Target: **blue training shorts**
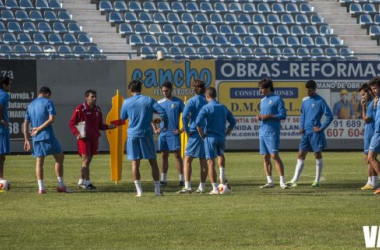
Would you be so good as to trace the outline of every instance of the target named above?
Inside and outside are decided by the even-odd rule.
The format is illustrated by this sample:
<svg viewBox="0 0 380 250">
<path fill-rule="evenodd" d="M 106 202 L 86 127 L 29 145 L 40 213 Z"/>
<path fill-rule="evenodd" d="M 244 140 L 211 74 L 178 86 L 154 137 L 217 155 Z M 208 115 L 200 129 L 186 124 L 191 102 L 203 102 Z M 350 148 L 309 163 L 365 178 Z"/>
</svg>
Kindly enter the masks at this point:
<svg viewBox="0 0 380 250">
<path fill-rule="evenodd" d="M 218 156 L 222 156 L 224 155 L 225 147 L 225 138 L 221 137 L 206 136 L 204 143 L 206 159 L 213 159 L 217 157 Z"/>
<path fill-rule="evenodd" d="M 279 153 L 280 141 L 280 137 L 278 133 L 274 132 L 266 132 L 265 135 L 260 135 L 260 154 L 264 155 L 267 154 L 277 154 Z"/>
<path fill-rule="evenodd" d="M 205 157 L 204 141 L 201 138 L 197 132 L 194 132 L 189 136 L 185 152 L 185 156 L 189 156 L 195 158 L 199 158 L 204 159 Z"/>
<path fill-rule="evenodd" d="M 371 140 L 369 148 L 369 151 L 371 151 L 377 154 L 379 154 L 380 152 L 380 133 L 374 133 L 374 134 Z"/>
<path fill-rule="evenodd" d="M 158 145 L 159 151 L 177 151 L 181 149 L 181 146 L 180 139 L 179 135 L 161 135 L 159 136 Z"/>
<path fill-rule="evenodd" d="M 40 141 L 33 141 L 33 151 L 32 155 L 37 158 L 38 157 L 45 157 L 45 156 L 58 154 L 62 152 L 62 149 L 58 141 L 55 137 L 49 139 Z"/>
<path fill-rule="evenodd" d="M 327 143 L 326 138 L 324 132 L 312 132 L 314 133 L 307 134 L 303 134 L 300 142 L 299 149 L 300 151 L 307 152 L 312 151 L 315 153 L 320 152 L 327 147 Z"/>
<path fill-rule="evenodd" d="M 129 138 L 128 136 L 127 143 L 127 151 L 128 159 L 131 160 L 149 159 L 153 159 L 156 158 L 156 150 L 154 142 L 153 136 L 148 136 L 150 137 L 141 137 L 143 138 L 138 137 L 134 138 L 135 137 Z"/>
<path fill-rule="evenodd" d="M 10 154 L 10 137 L 9 133 L 0 133 L 0 155 Z"/>
<path fill-rule="evenodd" d="M 368 155 L 369 151 L 369 149 L 371 141 L 372 138 L 370 137 L 368 138 L 364 138 L 364 154 L 367 155 Z"/>
</svg>

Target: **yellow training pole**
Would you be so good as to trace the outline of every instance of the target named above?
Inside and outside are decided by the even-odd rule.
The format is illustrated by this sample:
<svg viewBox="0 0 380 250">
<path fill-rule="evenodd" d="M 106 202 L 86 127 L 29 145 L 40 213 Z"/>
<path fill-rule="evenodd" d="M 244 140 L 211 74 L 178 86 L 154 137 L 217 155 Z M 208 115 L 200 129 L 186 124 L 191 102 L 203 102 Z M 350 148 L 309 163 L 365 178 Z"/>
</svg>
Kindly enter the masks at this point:
<svg viewBox="0 0 380 250">
<path fill-rule="evenodd" d="M 185 154 L 185 152 L 188 140 L 188 137 L 185 131 L 181 134 L 180 138 L 181 142 L 181 153 L 182 159 L 184 158 Z M 180 129 L 184 128 L 182 120 L 182 114 L 181 112 L 179 126 Z M 184 98 L 184 104 L 186 104 L 187 100 L 186 95 Z"/>
</svg>

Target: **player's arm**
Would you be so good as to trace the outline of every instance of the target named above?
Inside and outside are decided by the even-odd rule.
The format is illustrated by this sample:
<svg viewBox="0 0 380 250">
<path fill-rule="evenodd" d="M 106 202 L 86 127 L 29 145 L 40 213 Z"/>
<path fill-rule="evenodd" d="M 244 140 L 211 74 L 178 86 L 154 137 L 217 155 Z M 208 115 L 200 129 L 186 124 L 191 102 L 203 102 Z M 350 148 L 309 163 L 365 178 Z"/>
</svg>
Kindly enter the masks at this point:
<svg viewBox="0 0 380 250">
<path fill-rule="evenodd" d="M 7 129 L 8 125 L 8 124 L 4 118 L 4 104 L 2 103 L 0 103 L 0 123 L 3 124 Z"/>
<path fill-rule="evenodd" d="M 24 149 L 25 151 L 29 151 L 31 148 L 29 138 L 28 132 L 28 128 L 30 123 L 29 120 L 25 119 L 23 125 L 24 141 Z"/>
<path fill-rule="evenodd" d="M 205 120 L 207 116 L 207 109 L 205 105 L 204 107 L 202 107 L 196 119 L 196 122 L 197 130 L 201 138 L 204 139 L 206 136 L 202 128 Z"/>
<path fill-rule="evenodd" d="M 80 133 L 76 127 L 75 127 L 80 121 L 80 110 L 77 108 L 75 108 L 75 110 L 73 112 L 69 122 L 69 127 L 72 132 L 75 136 L 77 138 L 79 138 L 80 134 Z"/>
<path fill-rule="evenodd" d="M 320 128 L 321 131 L 323 131 L 330 125 L 333 120 L 333 115 L 330 108 L 329 107 L 326 102 L 327 101 L 323 101 L 323 108 L 324 114 L 326 118 L 324 122 Z"/>
<path fill-rule="evenodd" d="M 370 123 L 373 119 L 373 109 L 372 101 L 368 106 L 368 110 L 367 107 L 365 100 L 361 100 L 362 112 L 362 116 L 365 123 Z"/>
<path fill-rule="evenodd" d="M 128 119 L 127 106 L 126 100 L 125 100 L 122 106 L 122 108 L 120 114 L 120 119 L 125 120 L 127 120 Z"/>
<path fill-rule="evenodd" d="M 116 126 L 112 124 L 108 125 L 103 122 L 103 117 L 101 109 L 98 107 L 100 115 L 99 124 L 99 129 L 105 131 L 103 130 L 114 129 Z"/>
<path fill-rule="evenodd" d="M 160 127 L 158 128 L 157 128 L 155 123 L 151 122 L 151 124 L 154 134 L 159 134 L 161 131 Z"/>
<path fill-rule="evenodd" d="M 285 120 L 287 115 L 286 112 L 286 110 L 284 102 L 282 98 L 279 98 L 278 100 L 278 104 L 277 106 L 278 110 L 278 114 L 272 115 L 274 116 L 273 118 L 277 120 Z"/>
<path fill-rule="evenodd" d="M 304 105 L 305 105 L 303 101 L 301 105 L 301 110 L 300 125 L 300 133 L 303 134 L 305 133 L 305 118 Z"/>
<path fill-rule="evenodd" d="M 55 116 L 51 114 L 50 114 L 48 119 L 41 125 L 38 127 L 32 128 L 30 135 L 33 137 L 37 135 L 40 131 L 44 130 L 45 128 L 49 126 L 53 123 L 54 123 L 55 119 Z"/>
<path fill-rule="evenodd" d="M 231 111 L 227 109 L 227 120 L 229 123 L 229 124 L 228 128 L 226 132 L 226 136 L 228 136 L 231 132 L 235 126 L 236 124 L 236 120 Z"/>
<path fill-rule="evenodd" d="M 183 128 L 188 135 L 190 135 L 189 124 L 189 119 L 190 121 L 189 117 L 190 119 L 191 109 L 189 103 L 187 103 L 182 114 L 182 116 Z"/>
<path fill-rule="evenodd" d="M 164 123 L 163 129 L 167 129 L 168 127 L 168 117 L 165 111 L 157 102 L 152 99 L 153 103 L 153 107 L 154 111 L 158 113 L 161 117 L 161 118 Z"/>
</svg>

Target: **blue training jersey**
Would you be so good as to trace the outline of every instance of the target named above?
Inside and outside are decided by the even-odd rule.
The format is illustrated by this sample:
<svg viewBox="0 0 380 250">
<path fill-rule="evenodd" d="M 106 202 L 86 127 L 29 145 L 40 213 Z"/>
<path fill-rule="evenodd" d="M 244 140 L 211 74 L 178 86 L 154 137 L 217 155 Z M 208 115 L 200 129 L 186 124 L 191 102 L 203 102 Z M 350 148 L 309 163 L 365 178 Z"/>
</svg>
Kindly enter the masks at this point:
<svg viewBox="0 0 380 250">
<path fill-rule="evenodd" d="M 230 110 L 228 110 L 226 106 L 212 99 L 207 105 L 203 106 L 198 115 L 196 121 L 196 125 L 201 127 L 204 123 L 204 120 L 206 120 L 205 133 L 208 135 L 214 135 L 222 137 L 226 137 L 226 122 L 229 121 L 229 129 L 233 129 L 236 124 L 236 121 Z"/>
<path fill-rule="evenodd" d="M 380 133 L 380 101 L 377 102 L 377 103 L 375 115 L 375 129 L 374 133 Z"/>
<path fill-rule="evenodd" d="M 329 107 L 324 99 L 320 95 L 316 94 L 310 98 L 309 96 L 304 98 L 301 107 L 301 111 L 300 128 L 305 131 L 305 134 L 310 134 L 314 132 L 314 127 L 320 127 L 323 132 L 330 124 L 333 120 L 333 115 Z M 321 123 L 321 119 L 324 114 L 326 118 L 325 121 L 322 125 Z"/>
<path fill-rule="evenodd" d="M 260 134 L 261 135 L 265 135 L 265 132 L 275 132 L 279 134 L 280 132 L 280 126 L 281 120 L 287 119 L 286 118 L 286 111 L 285 107 L 284 102 L 280 96 L 272 94 L 270 94 L 261 99 L 260 106 L 260 115 L 268 115 L 270 114 L 275 115 L 275 118 L 264 120 L 261 121 Z"/>
<path fill-rule="evenodd" d="M 196 119 L 202 107 L 206 105 L 207 103 L 204 94 L 203 94 L 192 97 L 186 104 L 183 112 L 182 117 L 184 128 L 187 134 L 188 133 L 193 132 L 197 132 L 196 125 Z M 201 127 L 204 127 L 204 124 L 202 124 Z"/>
<path fill-rule="evenodd" d="M 3 112 L 2 116 L 4 120 L 5 120 L 8 125 L 9 123 L 9 117 L 8 113 L 9 101 L 9 94 L 2 89 L 0 89 L 0 104 L 3 108 Z M 6 128 L 1 122 L 0 124 L 0 132 L 1 134 L 5 133 L 9 133 L 9 128 Z"/>
<path fill-rule="evenodd" d="M 146 137 L 153 136 L 153 130 L 151 125 L 153 114 L 153 112 L 157 112 L 161 117 L 164 122 L 166 128 L 168 120 L 165 111 L 155 100 L 150 97 L 139 94 L 135 94 L 135 95 L 125 100 L 122 106 L 120 117 L 121 119 L 125 120 L 129 118 L 128 135 L 129 138 Z"/>
<path fill-rule="evenodd" d="M 29 121 L 32 128 L 39 127 L 48 120 L 50 115 L 56 116 L 56 111 L 53 103 L 50 99 L 42 97 L 38 97 L 38 98 L 32 101 L 29 105 L 26 112 L 25 116 L 25 120 Z M 52 125 L 50 125 L 33 137 L 33 141 L 39 141 L 51 139 L 55 137 Z"/>
<path fill-rule="evenodd" d="M 376 110 L 374 107 L 374 100 L 373 100 L 367 104 L 367 106 L 366 117 L 371 118 L 370 122 L 366 123 L 365 122 L 364 133 L 364 138 L 372 138 L 375 129 L 375 114 Z"/>
<path fill-rule="evenodd" d="M 163 130 L 164 126 L 162 122 L 160 125 L 161 129 L 161 133 L 159 134 L 162 136 L 170 135 L 174 135 L 174 130 L 179 130 L 179 124 L 180 114 L 183 112 L 184 108 L 184 104 L 182 100 L 176 97 L 172 96 L 172 98 L 170 99 L 164 98 L 160 100 L 157 102 L 165 111 L 168 117 L 168 126 L 167 130 Z"/>
</svg>

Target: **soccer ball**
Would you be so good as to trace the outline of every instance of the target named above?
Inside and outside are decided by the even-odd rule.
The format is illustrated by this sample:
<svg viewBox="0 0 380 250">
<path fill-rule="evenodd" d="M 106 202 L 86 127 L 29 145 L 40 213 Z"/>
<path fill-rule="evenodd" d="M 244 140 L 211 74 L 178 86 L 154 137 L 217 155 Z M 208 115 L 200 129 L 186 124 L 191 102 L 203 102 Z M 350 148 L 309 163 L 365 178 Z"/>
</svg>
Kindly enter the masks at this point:
<svg viewBox="0 0 380 250">
<path fill-rule="evenodd" d="M 230 194 L 232 190 L 232 187 L 227 183 L 225 184 L 219 184 L 218 189 L 219 189 L 219 193 L 222 194 Z"/>
<path fill-rule="evenodd" d="M 156 124 L 160 124 L 162 120 L 160 115 L 155 113 L 153 113 L 152 122 L 152 123 Z"/>
<path fill-rule="evenodd" d="M 0 180 L 0 190 L 6 190 L 6 191 L 10 189 L 10 182 L 7 180 Z"/>
</svg>

